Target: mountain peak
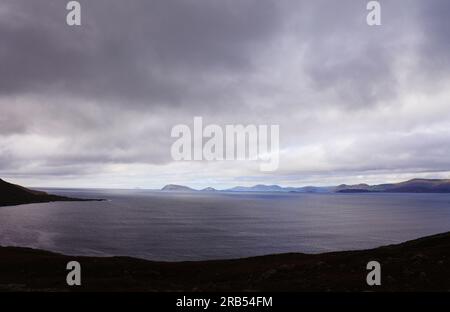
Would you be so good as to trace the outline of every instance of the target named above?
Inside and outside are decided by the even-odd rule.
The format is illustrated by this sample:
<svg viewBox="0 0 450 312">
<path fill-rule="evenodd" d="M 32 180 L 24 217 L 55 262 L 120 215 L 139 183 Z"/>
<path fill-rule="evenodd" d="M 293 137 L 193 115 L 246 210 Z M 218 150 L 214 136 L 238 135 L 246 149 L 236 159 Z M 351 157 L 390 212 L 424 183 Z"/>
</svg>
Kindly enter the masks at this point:
<svg viewBox="0 0 450 312">
<path fill-rule="evenodd" d="M 216 191 L 218 190 L 212 187 L 207 187 L 201 190 L 204 191 L 213 191 L 211 192 Z"/>
<path fill-rule="evenodd" d="M 165 191 L 195 191 L 195 190 L 189 187 L 181 185 L 173 184 L 169 184 L 167 185 L 166 185 L 160 190 Z"/>
</svg>

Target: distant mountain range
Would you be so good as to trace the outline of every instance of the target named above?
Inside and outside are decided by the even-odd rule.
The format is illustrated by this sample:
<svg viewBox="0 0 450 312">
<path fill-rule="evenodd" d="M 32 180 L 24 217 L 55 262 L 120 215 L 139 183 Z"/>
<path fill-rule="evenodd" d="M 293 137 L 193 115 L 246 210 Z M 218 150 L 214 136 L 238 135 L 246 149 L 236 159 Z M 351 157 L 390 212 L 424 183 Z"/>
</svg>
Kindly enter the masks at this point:
<svg viewBox="0 0 450 312">
<path fill-rule="evenodd" d="M 26 204 L 35 203 L 42 203 L 60 201 L 86 201 L 99 200 L 95 199 L 80 199 L 54 195 L 48 194 L 45 192 L 32 190 L 18 185 L 12 184 L 0 179 L 0 206 L 6 206 Z"/>
<path fill-rule="evenodd" d="M 228 189 L 220 190 L 226 192 L 274 192 L 297 193 L 377 193 L 450 193 L 450 179 L 414 179 L 403 182 L 397 183 L 373 185 L 363 184 L 350 185 L 342 184 L 337 186 L 315 187 L 317 186 L 295 187 L 284 187 L 277 185 L 263 185 L 261 184 L 249 187 L 242 186 L 238 186 Z M 210 187 L 200 190 L 196 190 L 186 186 L 169 184 L 162 188 L 163 191 L 189 192 L 212 191 L 219 191 Z"/>
<path fill-rule="evenodd" d="M 308 193 L 328 193 L 334 191 L 334 187 L 317 187 L 313 186 L 299 187 L 282 187 L 278 185 L 260 185 L 262 184 L 249 187 L 238 186 L 223 191 L 236 192 L 285 192 Z"/>
<path fill-rule="evenodd" d="M 284 187 L 277 185 L 263 185 L 261 184 L 249 187 L 239 186 L 223 190 L 219 190 L 209 187 L 199 190 L 194 189 L 186 186 L 171 184 L 165 186 L 160 190 L 168 192 L 233 192 L 240 193 L 247 192 L 310 193 L 450 193 L 450 179 L 414 179 L 403 182 L 397 183 L 373 185 L 363 184 L 349 185 L 343 184 L 336 186 L 318 187 L 314 186 L 298 187 Z M 0 178 L 0 206 L 16 205 L 34 203 L 41 203 L 59 201 L 95 201 L 100 199 L 79 199 L 49 194 L 45 192 L 33 190 L 17 185 L 6 182 Z"/>
</svg>

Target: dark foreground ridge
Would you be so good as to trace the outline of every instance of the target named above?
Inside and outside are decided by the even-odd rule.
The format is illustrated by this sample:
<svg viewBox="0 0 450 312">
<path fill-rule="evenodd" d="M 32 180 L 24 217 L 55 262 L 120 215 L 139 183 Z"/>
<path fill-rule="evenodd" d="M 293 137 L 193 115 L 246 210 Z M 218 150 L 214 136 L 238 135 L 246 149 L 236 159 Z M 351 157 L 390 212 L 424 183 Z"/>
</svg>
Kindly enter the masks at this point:
<svg viewBox="0 0 450 312">
<path fill-rule="evenodd" d="M 403 243 L 369 250 L 327 253 L 314 255 L 302 254 L 283 254 L 232 260 L 185 262 L 156 262 L 124 257 L 100 258 L 67 256 L 43 251 L 24 248 L 0 247 L 0 291 L 7 291 L 450 291 L 450 232 Z M 82 285 L 73 287 L 66 286 L 66 263 L 74 260 L 80 262 L 82 269 Z M 382 285 L 369 287 L 366 283 L 367 263 L 374 260 L 381 262 Z"/>
<path fill-rule="evenodd" d="M 0 206 L 6 206 L 26 204 L 37 203 L 42 203 L 60 201 L 98 201 L 101 199 L 80 199 L 54 195 L 48 194 L 45 192 L 28 189 L 24 187 L 6 182 L 0 178 Z"/>
</svg>

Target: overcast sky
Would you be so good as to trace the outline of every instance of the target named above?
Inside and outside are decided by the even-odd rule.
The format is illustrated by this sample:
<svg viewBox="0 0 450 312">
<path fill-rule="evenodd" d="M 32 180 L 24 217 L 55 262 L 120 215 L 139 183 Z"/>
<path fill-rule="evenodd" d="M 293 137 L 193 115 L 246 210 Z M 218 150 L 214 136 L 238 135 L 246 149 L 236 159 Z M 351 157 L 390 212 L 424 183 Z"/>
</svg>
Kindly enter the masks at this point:
<svg viewBox="0 0 450 312">
<path fill-rule="evenodd" d="M 369 27 L 366 22 L 366 0 L 231 0 L 82 0 L 81 27 L 66 26 L 66 1 L 42 0 L 0 0 L 0 177 L 29 186 L 158 188 L 171 182 L 196 187 L 212 186 L 219 188 L 260 183 L 299 186 L 365 182 L 374 183 L 399 181 L 414 177 L 450 178 L 450 0 L 429 0 L 381 1 L 382 25 Z M 276 172 L 260 172 L 258 163 L 241 161 L 215 162 L 174 162 L 170 156 L 171 128 L 177 124 L 192 124 L 194 116 L 202 116 L 205 124 L 280 124 L 280 166 Z"/>
</svg>

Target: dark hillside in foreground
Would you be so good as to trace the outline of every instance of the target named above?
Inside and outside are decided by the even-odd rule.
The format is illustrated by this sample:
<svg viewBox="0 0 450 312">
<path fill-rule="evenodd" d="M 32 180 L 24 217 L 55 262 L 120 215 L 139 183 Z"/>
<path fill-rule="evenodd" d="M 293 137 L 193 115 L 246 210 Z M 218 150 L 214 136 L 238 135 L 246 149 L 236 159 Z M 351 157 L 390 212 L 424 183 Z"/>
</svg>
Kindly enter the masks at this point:
<svg viewBox="0 0 450 312">
<path fill-rule="evenodd" d="M 26 204 L 35 203 L 41 203 L 59 201 L 90 201 L 93 199 L 81 199 L 71 198 L 67 197 L 48 194 L 44 192 L 28 189 L 18 185 L 12 184 L 0 179 L 0 206 L 6 206 Z"/>
<path fill-rule="evenodd" d="M 450 291 L 450 233 L 445 233 L 399 244 L 369 250 L 328 253 L 315 255 L 301 254 L 282 254 L 234 260 L 227 260 L 171 263 L 167 262 L 155 262 L 124 257 L 104 258 L 67 256 L 44 251 L 21 248 L 0 248 L 0 291 L 403 291 Z M 66 287 L 66 264 L 72 260 L 79 261 L 82 267 L 82 287 Z M 381 262 L 382 285 L 370 287 L 366 283 L 367 263 L 374 260 Z"/>
</svg>

